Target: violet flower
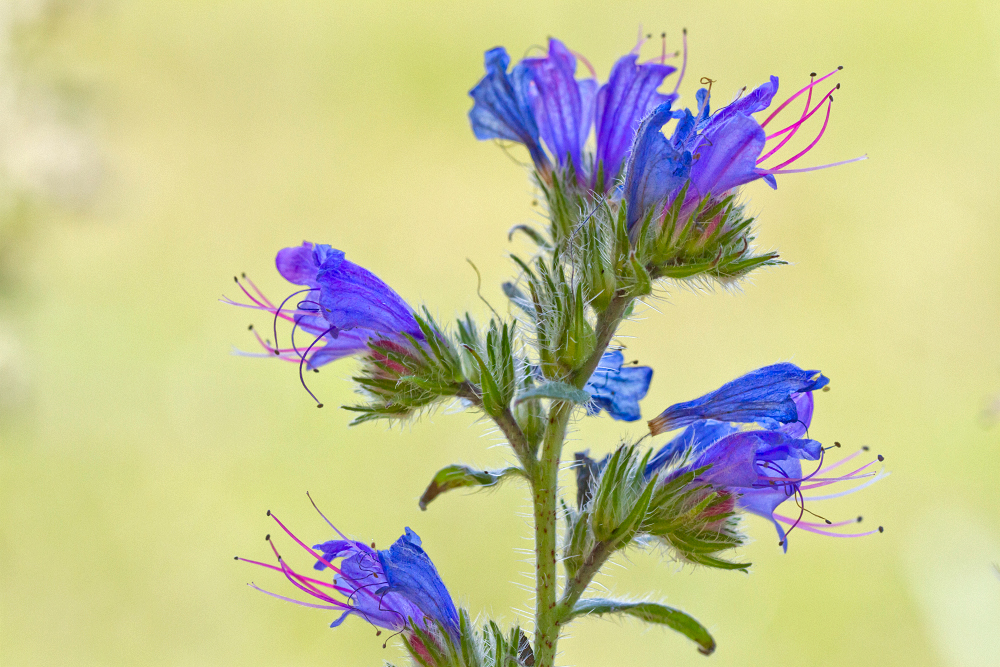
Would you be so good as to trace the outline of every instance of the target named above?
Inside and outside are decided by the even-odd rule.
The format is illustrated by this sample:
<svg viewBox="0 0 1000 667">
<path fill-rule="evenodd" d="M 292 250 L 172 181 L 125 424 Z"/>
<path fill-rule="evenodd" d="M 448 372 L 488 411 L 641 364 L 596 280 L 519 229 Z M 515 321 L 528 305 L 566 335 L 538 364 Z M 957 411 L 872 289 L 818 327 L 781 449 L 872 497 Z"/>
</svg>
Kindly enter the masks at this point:
<svg viewBox="0 0 1000 667">
<path fill-rule="evenodd" d="M 410 307 L 397 293 L 371 272 L 345 259 L 345 253 L 328 245 L 305 242 L 300 246 L 285 248 L 277 253 L 276 264 L 279 272 L 287 281 L 305 288 L 294 292 L 276 306 L 244 275 L 246 286 L 235 280 L 251 303 L 241 303 L 226 299 L 230 304 L 267 312 L 273 316 L 274 344 L 264 339 L 254 330 L 254 335 L 268 353 L 254 356 L 273 356 L 298 364 L 303 387 L 316 399 L 305 384 L 303 370 L 313 370 L 338 359 L 366 351 L 371 340 L 379 340 L 392 347 L 401 349 L 409 344 L 408 336 L 418 341 L 423 340 L 423 335 Z M 289 347 L 278 346 L 277 322 L 279 318 L 293 324 Z M 311 339 L 306 345 L 296 341 L 297 332 L 304 332 Z M 294 297 L 299 297 L 294 307 L 285 307 Z"/>
<path fill-rule="evenodd" d="M 872 468 L 883 456 L 841 475 L 828 473 L 863 454 L 867 447 L 828 465 L 824 460 L 826 449 L 817 441 L 804 437 L 811 424 L 814 407 L 813 390 L 826 386 L 828 379 L 817 371 L 802 371 L 790 364 L 777 364 L 750 373 L 695 401 L 678 405 L 726 406 L 714 414 L 729 421 L 710 419 L 693 422 L 652 457 L 645 472 L 647 477 L 683 462 L 664 476 L 666 481 L 682 473 L 708 467 L 693 483 L 708 483 L 718 490 L 736 497 L 736 508 L 771 520 L 779 535 L 779 543 L 787 552 L 787 530 L 797 527 L 805 531 L 835 537 L 859 537 L 881 532 L 882 528 L 860 533 L 843 532 L 835 530 L 859 522 L 861 518 L 832 522 L 806 509 L 805 502 L 830 499 L 856 492 L 887 476 L 884 471 L 874 472 Z M 805 493 L 834 483 L 863 482 L 849 489 L 827 495 L 809 495 Z M 803 474 L 802 461 L 819 461 L 813 473 Z M 777 513 L 778 507 L 790 499 L 795 507 L 790 514 Z M 741 387 L 747 401 L 738 408 Z M 803 520 L 807 512 L 822 522 Z M 790 407 L 794 411 L 791 417 L 785 411 Z M 753 430 L 741 430 L 748 423 Z"/>
<path fill-rule="evenodd" d="M 792 95 L 760 123 L 753 115 L 768 109 L 778 89 L 778 78 L 773 76 L 767 82 L 714 113 L 710 109 L 710 89 L 700 89 L 696 96 L 697 110 L 672 111 L 668 102 L 657 107 L 642 123 L 635 136 L 626 175 L 625 197 L 630 228 L 636 224 L 654 204 L 667 205 L 687 185 L 685 204 L 696 202 L 706 197 L 716 201 L 730 194 L 738 187 L 762 178 L 773 188 L 777 187 L 776 175 L 813 171 L 865 159 L 866 156 L 819 166 L 796 169 L 787 168 L 814 148 L 825 132 L 829 122 L 834 92 L 839 86 L 832 87 L 814 106 L 813 101 L 814 88 L 838 72 L 839 68 L 818 79 L 814 73 L 810 83 Z M 775 157 L 809 120 L 825 106 L 825 118 L 816 136 L 804 149 L 785 159 Z M 764 128 L 794 101 L 805 94 L 806 98 L 802 113 L 782 129 L 769 133 Z M 662 133 L 664 126 L 673 119 L 678 120 L 668 141 Z M 773 158 L 777 163 L 770 166 L 762 164 Z"/>
<path fill-rule="evenodd" d="M 755 370 L 697 399 L 673 405 L 649 422 L 651 434 L 656 435 L 704 420 L 712 420 L 725 422 L 758 423 L 767 428 L 775 428 L 798 420 L 798 411 L 794 396 L 799 393 L 816 391 L 830 382 L 819 370 L 803 370 L 791 363 L 779 363 Z"/>
<path fill-rule="evenodd" d="M 538 172 L 547 175 L 553 161 L 560 169 L 572 165 L 579 184 L 603 194 L 615 185 L 640 120 L 659 104 L 677 99 L 676 85 L 672 93 L 662 93 L 657 90 L 676 68 L 664 63 L 669 56 L 664 46 L 660 59 L 639 63 L 639 51 L 645 40 L 640 40 L 634 49 L 615 63 L 607 82 L 598 88 L 596 73 L 588 61 L 556 39 L 550 39 L 546 56 L 525 58 L 508 73 L 509 56 L 501 46 L 486 52 L 486 76 L 469 92 L 475 101 L 469 116 L 475 136 L 479 139 L 508 139 L 526 145 Z M 576 79 L 576 68 L 578 59 L 589 70 L 590 78 Z M 588 156 L 583 152 L 593 128 L 595 139 L 595 152 Z M 540 138 L 548 150 L 548 155 L 541 147 Z"/>
<path fill-rule="evenodd" d="M 591 402 L 586 405 L 589 416 L 597 415 L 603 408 L 614 420 L 637 421 L 641 416 L 639 401 L 646 396 L 653 372 L 653 368 L 640 366 L 624 366 L 624 357 L 621 351 L 616 350 L 605 353 L 594 372 L 583 389 L 591 395 Z"/>
<path fill-rule="evenodd" d="M 309 602 L 278 594 L 251 584 L 254 588 L 271 596 L 307 607 L 340 612 L 329 627 L 337 627 L 349 616 L 354 615 L 379 628 L 403 634 L 411 648 L 420 649 L 420 640 L 413 633 L 417 628 L 435 637 L 450 641 L 453 646 L 458 645 L 460 636 L 459 616 L 451 596 L 430 559 L 421 547 L 421 539 L 410 528 L 387 550 L 378 550 L 361 542 L 349 539 L 327 521 L 340 538 L 309 547 L 272 514 L 268 513 L 288 536 L 316 560 L 314 569 L 322 572 L 330 568 L 333 574 L 332 580 L 307 576 L 296 571 L 280 554 L 268 535 L 268 541 L 276 557 L 277 565 L 237 557 L 237 559 L 282 573 L 293 586 L 314 600 Z"/>
</svg>

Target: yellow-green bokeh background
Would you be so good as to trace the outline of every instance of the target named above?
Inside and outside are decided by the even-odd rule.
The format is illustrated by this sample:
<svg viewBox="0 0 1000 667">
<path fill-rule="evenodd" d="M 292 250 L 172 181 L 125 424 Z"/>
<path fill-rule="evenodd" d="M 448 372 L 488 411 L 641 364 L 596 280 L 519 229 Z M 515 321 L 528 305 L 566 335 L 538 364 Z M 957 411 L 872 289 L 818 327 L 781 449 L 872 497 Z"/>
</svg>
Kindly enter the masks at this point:
<svg viewBox="0 0 1000 667">
<path fill-rule="evenodd" d="M 811 71 L 845 65 L 830 131 L 811 157 L 816 164 L 868 153 L 868 162 L 780 180 L 779 190 L 749 188 L 763 246 L 779 248 L 791 265 L 758 273 L 740 292 L 698 293 L 674 287 L 625 329 L 631 354 L 657 369 L 644 413 L 704 392 L 751 368 L 784 359 L 823 370 L 834 382 L 819 401 L 813 436 L 883 452 L 893 475 L 877 487 L 823 507 L 836 518 L 860 513 L 887 528 L 885 535 L 855 541 L 796 534 L 787 556 L 778 550 L 770 525 L 749 520 L 751 575 L 684 568 L 658 554 L 633 552 L 600 581 L 618 595 L 653 595 L 694 614 L 714 632 L 719 651 L 706 659 L 679 635 L 629 622 L 581 621 L 560 644 L 565 665 L 1000 665 L 1000 583 L 990 563 L 1000 560 L 1000 430 L 983 413 L 1000 391 L 1000 225 L 997 109 L 1000 104 L 1000 10 L 990 2 L 462 2 L 104 2 L 60 11 L 20 36 L 32 77 L 77 94 L 103 163 L 100 187 L 87 206 L 40 205 L 11 262 L 2 315 L 4 331 L 20 342 L 16 363 L 27 379 L 27 397 L 0 414 L 0 664 L 21 665 L 376 665 L 401 653 L 361 621 L 328 630 L 330 615 L 271 600 L 244 586 L 251 580 L 281 589 L 279 578 L 233 561 L 232 556 L 265 557 L 270 508 L 313 542 L 327 535 L 304 495 L 308 489 L 343 530 L 385 546 L 408 525 L 418 531 L 454 596 L 474 613 L 530 624 L 528 500 L 517 483 L 490 493 L 443 497 L 422 514 L 415 501 L 435 469 L 455 461 L 497 466 L 505 457 L 496 435 L 470 415 L 440 411 L 412 427 L 349 426 L 345 411 L 313 408 L 289 365 L 230 356 L 231 345 L 251 347 L 248 313 L 218 303 L 223 294 L 235 296 L 232 274 L 245 270 L 271 295 L 288 292 L 272 265 L 275 250 L 307 239 L 331 243 L 393 285 L 411 303 L 425 302 L 445 319 L 467 309 L 483 317 L 467 256 L 482 269 L 487 299 L 502 302 L 498 284 L 513 272 L 505 234 L 511 225 L 535 219 L 526 175 L 494 145 L 474 141 L 465 118 L 484 49 L 503 43 L 516 57 L 552 33 L 588 55 L 604 77 L 614 59 L 632 46 L 638 25 L 676 38 L 686 25 L 691 39 L 687 100 L 702 75 L 715 79 L 719 99 L 776 73 L 787 90 Z M 569 447 L 603 452 L 643 428 L 602 419 L 582 421 Z M 351 401 L 351 360 L 313 377 L 313 388 L 332 406 Z"/>
</svg>

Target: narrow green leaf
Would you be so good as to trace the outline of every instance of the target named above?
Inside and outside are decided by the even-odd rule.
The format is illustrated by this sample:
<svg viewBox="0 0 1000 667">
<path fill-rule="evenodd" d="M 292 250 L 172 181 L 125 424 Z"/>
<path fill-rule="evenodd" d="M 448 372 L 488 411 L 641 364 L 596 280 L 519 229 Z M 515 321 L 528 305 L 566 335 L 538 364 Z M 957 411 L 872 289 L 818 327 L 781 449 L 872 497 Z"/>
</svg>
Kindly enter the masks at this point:
<svg viewBox="0 0 1000 667">
<path fill-rule="evenodd" d="M 633 602 L 594 598 L 577 601 L 571 613 L 571 617 L 586 615 L 622 614 L 629 615 L 649 623 L 664 625 L 684 635 L 699 645 L 698 652 L 709 656 L 716 648 L 715 641 L 707 630 L 695 619 L 683 611 L 653 602 Z"/>
<path fill-rule="evenodd" d="M 551 247 L 549 243 L 539 231 L 527 225 L 522 224 L 512 227 L 508 234 L 508 240 L 511 241 L 516 232 L 521 232 L 527 236 L 537 245 L 541 248 L 547 249 Z"/>
<path fill-rule="evenodd" d="M 482 487 L 492 486 L 509 477 L 516 476 L 524 476 L 524 472 L 519 467 L 511 467 L 495 472 L 478 470 L 470 467 L 458 464 L 453 464 L 442 469 L 436 474 L 419 500 L 420 510 L 426 510 L 427 505 L 438 496 L 447 491 L 457 488 L 477 486 Z"/>
<path fill-rule="evenodd" d="M 515 405 L 527 400 L 533 399 L 546 398 L 565 401 L 580 404 L 585 404 L 591 400 L 590 394 L 569 384 L 557 381 L 551 381 L 527 390 L 515 399 Z"/>
</svg>

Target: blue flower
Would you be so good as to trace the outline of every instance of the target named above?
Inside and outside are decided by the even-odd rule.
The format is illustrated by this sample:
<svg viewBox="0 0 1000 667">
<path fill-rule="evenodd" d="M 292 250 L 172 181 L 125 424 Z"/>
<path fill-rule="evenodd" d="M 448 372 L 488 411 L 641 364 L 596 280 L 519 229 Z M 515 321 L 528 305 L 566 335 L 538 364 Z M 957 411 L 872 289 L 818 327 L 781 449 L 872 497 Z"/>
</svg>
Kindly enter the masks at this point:
<svg viewBox="0 0 1000 667">
<path fill-rule="evenodd" d="M 710 404 L 706 399 L 740 383 L 751 388 L 747 394 L 761 400 L 751 400 L 758 406 L 744 411 L 720 411 L 731 421 L 696 420 L 665 445 L 651 458 L 646 470 L 647 477 L 660 473 L 666 482 L 685 472 L 708 467 L 692 484 L 706 483 L 736 498 L 735 508 L 770 520 L 777 530 L 781 546 L 787 551 L 787 526 L 819 534 L 840 537 L 855 537 L 881 532 L 881 528 L 861 533 L 830 532 L 856 523 L 860 518 L 837 522 L 804 521 L 805 502 L 835 498 L 860 490 L 888 475 L 871 471 L 874 461 L 843 474 L 830 476 L 828 472 L 861 455 L 867 448 L 855 452 L 832 464 L 824 465 L 824 449 L 818 441 L 803 437 L 811 425 L 814 407 L 813 391 L 827 384 L 828 380 L 816 371 L 797 371 L 802 374 L 812 373 L 815 377 L 806 383 L 789 380 L 795 374 L 791 369 L 762 373 L 771 369 L 792 364 L 777 364 L 751 373 L 692 403 Z M 828 495 L 807 497 L 803 492 L 833 484 L 862 481 L 861 485 Z M 803 389 L 787 394 L 795 414 L 790 420 L 787 413 L 776 416 L 789 405 L 781 399 L 791 387 L 804 385 Z M 796 507 L 791 516 L 777 513 L 778 507 L 790 499 Z M 815 471 L 804 476 L 802 461 L 820 461 Z M 760 379 L 768 376 L 777 382 L 767 386 Z"/>
<path fill-rule="evenodd" d="M 468 93 L 476 101 L 469 115 L 474 134 L 478 140 L 503 139 L 519 142 L 526 146 L 538 170 L 543 173 L 549 169 L 549 162 L 539 143 L 539 129 L 527 95 L 527 84 L 528 68 L 521 62 L 508 74 L 509 56 L 504 48 L 498 47 L 485 52 L 486 76 Z"/>
<path fill-rule="evenodd" d="M 637 63 L 640 43 L 632 52 L 619 59 L 612 68 L 608 82 L 601 86 L 597 94 L 595 119 L 596 143 L 594 178 L 592 186 L 596 190 L 603 190 L 615 184 L 631 147 L 641 120 L 652 110 L 676 100 L 678 96 L 676 92 L 665 94 L 657 91 L 667 77 L 677 69 L 665 64 L 662 57 L 660 62 Z M 602 183 L 597 182 L 598 174 L 602 175 Z"/>
<path fill-rule="evenodd" d="M 412 644 L 416 638 L 412 634 L 415 629 L 423 630 L 433 636 L 440 636 L 440 627 L 453 646 L 458 644 L 460 636 L 459 616 L 453 601 L 431 560 L 421 547 L 421 539 L 409 528 L 389 549 L 383 550 L 347 538 L 331 525 L 340 538 L 309 547 L 269 512 L 281 528 L 316 560 L 314 569 L 321 572 L 329 569 L 333 571 L 332 581 L 308 577 L 295 571 L 285 558 L 281 558 L 269 535 L 268 540 L 277 560 L 277 565 L 239 558 L 244 561 L 283 573 L 287 580 L 301 592 L 313 597 L 317 602 L 305 602 L 252 586 L 271 596 L 305 606 L 342 612 L 330 625 L 337 628 L 349 615 L 355 615 L 377 627 L 404 634 Z"/>
<path fill-rule="evenodd" d="M 371 272 L 345 259 L 345 253 L 328 245 L 305 242 L 300 246 L 285 248 L 279 251 L 276 258 L 277 270 L 287 280 L 306 289 L 297 290 L 276 305 L 244 276 L 246 287 L 237 279 L 237 283 L 251 303 L 243 303 L 227 300 L 230 304 L 267 312 L 273 316 L 274 343 L 265 340 L 254 329 L 254 335 L 267 354 L 254 356 L 274 356 L 299 365 L 300 379 L 305 387 L 302 371 L 316 369 L 338 359 L 367 351 L 373 341 L 396 351 L 402 351 L 409 346 L 410 338 L 420 342 L 424 337 L 411 308 L 397 293 Z M 278 344 L 277 323 L 279 318 L 293 324 L 289 346 L 283 347 Z M 310 341 L 305 343 L 295 341 L 298 332 L 308 334 Z M 294 308 L 285 306 L 296 297 Z"/>
<path fill-rule="evenodd" d="M 687 185 L 685 205 L 709 197 L 712 201 L 721 199 L 738 187 L 761 178 L 774 188 L 778 185 L 774 175 L 812 171 L 864 159 L 865 156 L 835 163 L 802 169 L 787 169 L 789 165 L 803 157 L 818 143 L 828 125 L 834 87 L 816 105 L 812 104 L 813 88 L 839 70 L 835 70 L 823 77 L 816 78 L 785 101 L 764 121 L 758 122 L 754 115 L 770 107 L 778 88 L 778 78 L 773 76 L 765 83 L 712 114 L 710 108 L 710 90 L 702 88 L 696 95 L 697 110 L 670 110 L 669 101 L 656 107 L 641 123 L 635 135 L 626 172 L 625 198 L 630 229 L 653 205 L 668 205 L 683 187 Z M 803 150 L 771 167 L 762 164 L 777 154 L 810 118 L 825 105 L 826 117 L 815 139 Z M 783 129 L 768 134 L 763 128 L 793 101 L 804 94 L 808 95 L 801 115 Z M 668 141 L 663 134 L 663 127 L 673 119 L 678 120 Z M 765 153 L 766 144 L 773 140 L 772 148 Z"/>
<path fill-rule="evenodd" d="M 507 74 L 510 58 L 502 47 L 486 52 L 486 76 L 469 92 L 475 101 L 469 116 L 475 136 L 479 139 L 508 139 L 526 145 L 537 169 L 544 174 L 552 167 L 548 154 L 561 169 L 572 164 L 579 184 L 602 193 L 615 185 L 639 122 L 657 105 L 677 98 L 676 92 L 667 94 L 658 92 L 663 80 L 677 69 L 665 64 L 665 50 L 658 62 L 638 63 L 638 55 L 642 42 L 615 63 L 607 82 L 598 88 L 595 72 L 587 60 L 573 52 L 557 39 L 551 39 L 545 57 L 525 58 Z M 583 150 L 593 127 L 597 144 L 593 155 L 584 155 Z M 590 70 L 591 78 L 576 79 L 577 59 Z M 542 150 L 539 139 L 543 140 L 549 154 Z"/>
<path fill-rule="evenodd" d="M 624 357 L 621 351 L 616 350 L 604 353 L 598 366 L 583 389 L 591 395 L 591 401 L 587 406 L 588 415 L 597 415 L 603 408 L 613 419 L 627 421 L 637 421 L 641 417 L 639 401 L 646 396 L 653 372 L 652 368 L 637 366 L 623 367 Z"/>
<path fill-rule="evenodd" d="M 582 176 L 584 168 L 581 151 L 588 137 L 593 120 L 595 95 L 597 90 L 597 83 L 595 79 L 576 80 L 575 76 L 576 59 L 560 40 L 550 38 L 548 54 L 545 58 L 525 58 L 519 66 L 527 68 L 527 94 L 543 140 L 559 166 L 564 167 L 571 163 L 578 174 Z"/>
<path fill-rule="evenodd" d="M 760 424 L 767 428 L 776 428 L 799 420 L 798 409 L 794 399 L 795 395 L 820 389 L 830 381 L 818 370 L 803 370 L 790 363 L 779 363 L 755 370 L 697 399 L 672 405 L 648 423 L 653 436 L 704 420 Z"/>
</svg>

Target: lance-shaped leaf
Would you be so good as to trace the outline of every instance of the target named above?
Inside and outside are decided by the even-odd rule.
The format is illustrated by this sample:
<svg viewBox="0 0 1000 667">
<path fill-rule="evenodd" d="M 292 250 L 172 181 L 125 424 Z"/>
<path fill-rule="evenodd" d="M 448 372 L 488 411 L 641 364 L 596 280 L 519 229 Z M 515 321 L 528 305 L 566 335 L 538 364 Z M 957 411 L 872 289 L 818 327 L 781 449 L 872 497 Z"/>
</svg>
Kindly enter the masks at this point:
<svg viewBox="0 0 1000 667">
<path fill-rule="evenodd" d="M 524 476 L 523 469 L 516 467 L 511 467 L 498 471 L 485 471 L 458 464 L 453 464 L 438 471 L 418 502 L 421 510 L 426 510 L 427 505 L 442 493 L 453 489 L 465 487 L 489 487 L 497 484 L 504 479 L 514 476 Z"/>
<path fill-rule="evenodd" d="M 709 656 L 716 648 L 716 643 L 708 631 L 694 618 L 680 610 L 653 602 L 636 602 L 622 601 L 599 598 L 578 600 L 570 613 L 571 618 L 587 615 L 625 614 L 650 623 L 664 625 L 684 635 L 698 644 L 698 652 Z"/>
<path fill-rule="evenodd" d="M 519 395 L 515 400 L 515 404 L 519 404 L 524 401 L 532 399 L 546 398 L 565 401 L 580 404 L 587 404 L 591 399 L 591 395 L 587 392 L 566 383 L 555 381 L 551 381 L 531 388 Z"/>
</svg>

